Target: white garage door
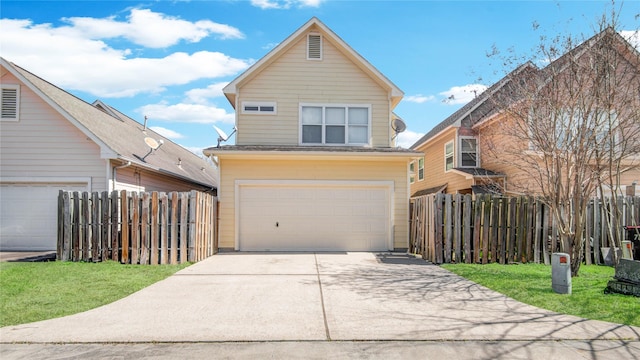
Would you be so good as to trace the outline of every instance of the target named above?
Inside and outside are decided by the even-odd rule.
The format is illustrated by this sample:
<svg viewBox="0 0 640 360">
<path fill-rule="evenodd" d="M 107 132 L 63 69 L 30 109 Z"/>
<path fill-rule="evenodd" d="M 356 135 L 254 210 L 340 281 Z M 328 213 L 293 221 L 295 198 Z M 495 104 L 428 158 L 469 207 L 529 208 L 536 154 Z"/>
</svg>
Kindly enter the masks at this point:
<svg viewBox="0 0 640 360">
<path fill-rule="evenodd" d="M 384 251 L 389 250 L 390 228 L 390 185 L 375 186 L 370 184 L 331 185 L 306 183 L 297 185 L 239 185 L 239 249 L 245 251 Z"/>
<path fill-rule="evenodd" d="M 48 184 L 35 184 L 31 183 L 19 184 L 0 184 L 0 248 L 4 251 L 26 251 L 55 250 L 57 239 L 57 204 L 58 192 L 62 189 L 72 191 L 87 191 L 87 185 L 62 183 Z"/>
</svg>

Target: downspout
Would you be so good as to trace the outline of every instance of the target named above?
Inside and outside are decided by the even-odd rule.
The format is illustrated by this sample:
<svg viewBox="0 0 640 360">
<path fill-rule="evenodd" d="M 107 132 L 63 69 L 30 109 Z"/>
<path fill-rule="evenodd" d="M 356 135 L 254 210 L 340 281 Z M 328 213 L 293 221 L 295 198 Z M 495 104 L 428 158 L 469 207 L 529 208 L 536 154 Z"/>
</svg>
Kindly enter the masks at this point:
<svg viewBox="0 0 640 360">
<path fill-rule="evenodd" d="M 112 169 L 112 177 L 113 189 L 111 190 L 115 190 L 116 186 L 117 173 L 117 169 L 125 168 L 130 166 L 132 165 L 131 161 L 127 161 L 127 162 L 119 166 L 114 166 Z"/>
</svg>

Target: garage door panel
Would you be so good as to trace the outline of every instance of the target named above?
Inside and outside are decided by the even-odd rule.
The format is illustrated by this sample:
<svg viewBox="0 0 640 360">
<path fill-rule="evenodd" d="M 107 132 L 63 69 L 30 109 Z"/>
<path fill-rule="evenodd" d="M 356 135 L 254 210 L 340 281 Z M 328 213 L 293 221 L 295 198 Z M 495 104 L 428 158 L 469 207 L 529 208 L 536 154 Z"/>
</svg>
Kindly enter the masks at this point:
<svg viewBox="0 0 640 360">
<path fill-rule="evenodd" d="M 57 239 L 57 203 L 59 190 L 78 191 L 87 191 L 87 184 L 56 183 L 52 184 L 32 183 L 12 183 L 10 184 L 0 184 L 0 249 L 5 250 L 55 250 Z"/>
<path fill-rule="evenodd" d="M 248 185 L 239 187 L 239 250 L 284 250 L 343 251 L 366 251 L 387 250 L 390 233 L 389 217 L 390 213 L 390 188 L 386 186 L 324 186 L 320 185 L 291 186 L 293 185 L 269 186 L 256 186 Z"/>
</svg>

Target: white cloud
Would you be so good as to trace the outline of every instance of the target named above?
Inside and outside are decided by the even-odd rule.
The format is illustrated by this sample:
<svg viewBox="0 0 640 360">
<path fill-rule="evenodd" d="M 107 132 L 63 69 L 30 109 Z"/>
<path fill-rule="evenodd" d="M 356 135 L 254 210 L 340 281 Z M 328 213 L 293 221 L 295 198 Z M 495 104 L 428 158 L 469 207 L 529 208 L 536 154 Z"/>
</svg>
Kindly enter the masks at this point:
<svg viewBox="0 0 640 360">
<path fill-rule="evenodd" d="M 420 94 L 416 94 L 418 95 L 413 95 L 405 97 L 403 100 L 405 101 L 417 103 L 423 103 L 434 100 L 436 98 L 435 97 L 431 95 L 427 96 Z"/>
<path fill-rule="evenodd" d="M 299 7 L 313 7 L 318 8 L 324 0 L 251 0 L 251 4 L 256 7 L 263 9 L 289 9 L 294 6 Z"/>
<path fill-rule="evenodd" d="M 640 51 L 640 30 L 632 31 L 626 30 L 622 30 L 624 31 L 620 31 L 620 35 L 624 38 L 633 46 Z"/>
<path fill-rule="evenodd" d="M 279 45 L 279 43 L 275 43 L 271 42 L 272 43 L 269 43 L 261 47 L 262 49 L 266 50 L 270 50 L 274 48 L 278 45 Z"/>
<path fill-rule="evenodd" d="M 417 133 L 410 130 L 407 130 L 399 134 L 396 140 L 396 145 L 401 147 L 404 148 L 408 148 L 421 138 L 424 134 L 422 133 Z"/>
<path fill-rule="evenodd" d="M 216 33 L 220 39 L 244 38 L 244 34 L 238 29 L 229 25 L 216 23 L 208 20 L 203 20 L 192 22 L 146 9 L 132 9 L 126 21 L 118 21 L 113 16 L 105 18 L 75 17 L 61 19 L 72 26 L 65 30 L 81 32 L 84 37 L 92 39 L 104 39 L 122 37 L 136 44 L 151 48 L 165 48 L 176 44 L 182 40 L 190 42 L 195 42 Z"/>
<path fill-rule="evenodd" d="M 484 85 L 478 84 L 470 84 L 466 85 L 460 86 L 455 86 L 446 91 L 445 91 L 438 94 L 444 96 L 443 102 L 453 105 L 456 104 L 463 104 L 467 103 L 472 100 L 478 95 L 479 95 L 488 88 Z"/>
<path fill-rule="evenodd" d="M 20 20 L 0 19 L 0 45 L 3 57 L 31 71 L 65 89 L 85 91 L 101 98 L 134 96 L 141 93 L 160 93 L 168 86 L 186 84 L 194 80 L 234 75 L 246 69 L 252 61 L 233 58 L 218 52 L 202 51 L 191 54 L 180 52 L 173 53 L 161 58 L 126 58 L 131 54 L 131 50 L 113 48 L 101 40 L 91 38 L 90 34 L 70 26 L 55 27 L 50 24 L 35 24 L 29 20 Z M 106 30 L 94 30 L 93 35 L 100 32 L 105 36 L 110 31 Z"/>
<path fill-rule="evenodd" d="M 189 90 L 185 94 L 189 102 L 200 104 L 207 104 L 209 99 L 223 96 L 223 92 L 222 90 L 229 82 L 220 82 L 209 85 L 205 88 L 200 88 Z"/>
<path fill-rule="evenodd" d="M 165 127 L 151 126 L 153 127 L 148 127 L 152 130 L 161 135 L 165 137 L 173 140 L 175 139 L 179 139 L 184 138 L 184 135 L 170 129 L 164 128 Z"/>
<path fill-rule="evenodd" d="M 180 103 L 171 105 L 164 102 L 145 105 L 135 110 L 140 114 L 148 116 L 149 119 L 156 121 L 209 124 L 218 123 L 234 123 L 235 117 L 233 113 L 227 113 L 226 110 L 210 105 L 198 104 Z"/>
</svg>

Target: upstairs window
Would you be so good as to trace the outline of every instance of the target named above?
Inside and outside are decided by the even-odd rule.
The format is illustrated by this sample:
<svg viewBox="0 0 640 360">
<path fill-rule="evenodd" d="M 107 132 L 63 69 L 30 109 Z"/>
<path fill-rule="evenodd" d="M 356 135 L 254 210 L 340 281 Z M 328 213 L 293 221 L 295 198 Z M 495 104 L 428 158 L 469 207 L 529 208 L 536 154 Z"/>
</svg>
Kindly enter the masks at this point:
<svg viewBox="0 0 640 360">
<path fill-rule="evenodd" d="M 242 114 L 266 114 L 273 115 L 277 114 L 276 102 L 242 102 Z"/>
<path fill-rule="evenodd" d="M 409 166 L 410 183 L 413 184 L 415 181 L 415 161 L 412 161 Z"/>
<path fill-rule="evenodd" d="M 451 141 L 445 144 L 444 158 L 445 164 L 445 171 L 448 171 L 454 168 L 454 145 L 453 141 Z"/>
<path fill-rule="evenodd" d="M 370 117 L 370 105 L 326 105 L 302 104 L 300 108 L 300 120 L 301 128 L 300 143 L 306 145 L 369 145 Z"/>
<path fill-rule="evenodd" d="M 424 158 L 420 158 L 418 162 L 418 181 L 420 181 L 424 180 Z"/>
<path fill-rule="evenodd" d="M 322 60 L 322 35 L 315 33 L 310 33 L 307 37 L 307 60 Z"/>
<path fill-rule="evenodd" d="M 477 139 L 469 137 L 461 137 L 460 140 L 460 167 L 478 167 L 477 144 Z"/>
<path fill-rule="evenodd" d="M 19 110 L 20 106 L 19 91 L 20 90 L 19 85 L 15 84 L 2 84 L 1 87 L 0 117 L 0 121 L 19 121 Z"/>
</svg>

